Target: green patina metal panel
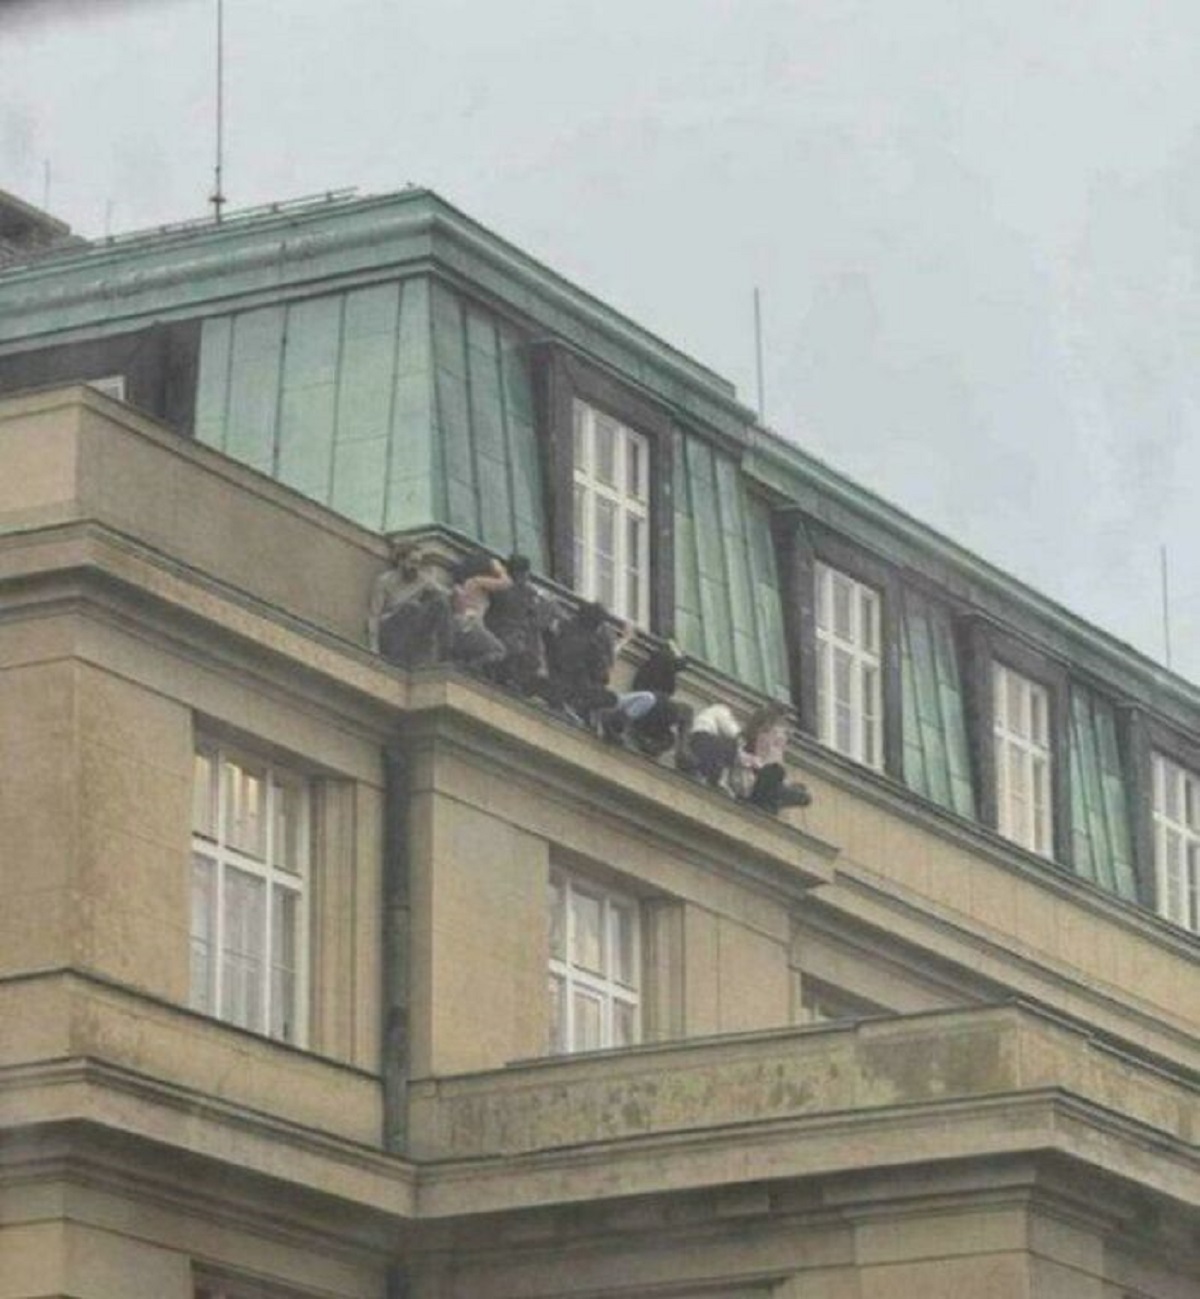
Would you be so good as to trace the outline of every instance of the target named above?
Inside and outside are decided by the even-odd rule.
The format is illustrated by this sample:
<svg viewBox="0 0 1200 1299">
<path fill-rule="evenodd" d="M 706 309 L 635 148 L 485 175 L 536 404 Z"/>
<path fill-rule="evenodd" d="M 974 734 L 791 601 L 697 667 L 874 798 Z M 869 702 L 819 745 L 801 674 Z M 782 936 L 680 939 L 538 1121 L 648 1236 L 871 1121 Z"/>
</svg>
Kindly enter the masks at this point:
<svg viewBox="0 0 1200 1299">
<path fill-rule="evenodd" d="M 1077 873 L 1121 897 L 1136 899 L 1126 792 L 1121 769 L 1115 715 L 1111 706 L 1090 690 L 1075 684 L 1070 691 L 1070 762 L 1073 865 Z"/>
<path fill-rule="evenodd" d="M 337 393 L 345 299 L 340 296 L 311 299 L 288 307 L 283 348 L 278 427 L 275 451 L 275 477 L 316 501 L 330 501 L 333 455 L 336 433 Z"/>
<path fill-rule="evenodd" d="M 755 688 L 787 699 L 789 693 L 779 591 L 770 534 L 769 512 L 764 504 L 748 496 L 736 462 L 704 443 L 677 433 L 674 440 L 676 589 L 676 636 L 684 650 Z"/>
<path fill-rule="evenodd" d="M 906 589 L 900 622 L 903 753 L 904 781 L 915 791 L 964 817 L 974 817 L 974 795 L 970 774 L 964 709 L 953 633 L 948 614 L 920 594 Z"/>
<path fill-rule="evenodd" d="M 265 473 L 274 471 L 285 308 L 269 307 L 244 313 L 235 318 L 230 353 L 222 449 L 229 455 Z"/>
<path fill-rule="evenodd" d="M 366 526 L 391 532 L 441 521 L 499 551 L 519 549 L 544 570 L 545 553 L 541 479 L 528 355 L 517 332 L 448 289 L 420 277 L 207 320 L 202 333 L 196 436 Z"/>
<path fill-rule="evenodd" d="M 432 342 L 428 280 L 421 278 L 404 281 L 400 288 L 399 311 L 395 340 L 392 434 L 389 449 L 384 531 L 399 531 L 419 526 L 440 518 L 440 492 L 435 493 L 435 486 L 440 480 L 440 460 L 435 435 Z"/>
</svg>

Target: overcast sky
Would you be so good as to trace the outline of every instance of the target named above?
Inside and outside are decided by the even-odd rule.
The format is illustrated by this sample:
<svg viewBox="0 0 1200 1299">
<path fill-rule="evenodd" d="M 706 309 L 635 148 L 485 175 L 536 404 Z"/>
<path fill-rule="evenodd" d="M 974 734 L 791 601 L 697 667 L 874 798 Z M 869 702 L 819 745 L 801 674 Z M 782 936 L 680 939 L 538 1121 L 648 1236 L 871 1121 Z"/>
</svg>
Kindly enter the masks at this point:
<svg viewBox="0 0 1200 1299">
<path fill-rule="evenodd" d="M 1200 513 L 1200 307 L 1197 266 L 1200 204 L 1200 6 L 1193 0 L 726 0 L 227 0 L 227 192 L 234 207 L 352 185 L 367 193 L 423 184 L 734 381 L 754 405 L 752 286 L 763 287 L 767 423 L 939 529 L 1158 659 L 1163 657 L 1158 547 L 1170 554 L 1173 666 L 1200 680 Z M 0 186 L 41 203 L 50 162 L 49 207 L 87 236 L 202 215 L 211 183 L 214 0 L 0 0 Z"/>
</svg>

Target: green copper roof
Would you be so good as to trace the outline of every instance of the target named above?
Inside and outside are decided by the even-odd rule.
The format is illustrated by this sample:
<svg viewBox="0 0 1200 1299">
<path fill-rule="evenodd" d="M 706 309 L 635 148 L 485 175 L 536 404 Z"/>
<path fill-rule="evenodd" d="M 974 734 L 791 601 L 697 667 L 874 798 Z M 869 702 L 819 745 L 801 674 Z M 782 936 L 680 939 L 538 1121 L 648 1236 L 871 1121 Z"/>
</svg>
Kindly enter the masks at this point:
<svg viewBox="0 0 1200 1299">
<path fill-rule="evenodd" d="M 424 275 L 210 318 L 202 331 L 196 437 L 372 529 L 389 532 L 441 522 L 500 552 L 520 550 L 544 568 L 545 543 L 541 507 L 541 482 L 527 351 L 511 326 Z"/>
</svg>

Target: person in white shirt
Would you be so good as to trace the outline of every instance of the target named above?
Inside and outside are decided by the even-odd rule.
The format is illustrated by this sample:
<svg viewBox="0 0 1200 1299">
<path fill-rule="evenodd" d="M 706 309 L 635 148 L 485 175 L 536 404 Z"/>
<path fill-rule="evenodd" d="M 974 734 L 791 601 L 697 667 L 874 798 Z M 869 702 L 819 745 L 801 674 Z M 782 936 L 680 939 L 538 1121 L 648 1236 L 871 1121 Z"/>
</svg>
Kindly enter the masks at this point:
<svg viewBox="0 0 1200 1299">
<path fill-rule="evenodd" d="M 687 741 L 687 754 L 693 772 L 714 788 L 723 788 L 732 793 L 730 774 L 738 763 L 741 744 L 742 728 L 728 705 L 717 703 L 700 710 L 694 717 Z"/>
</svg>

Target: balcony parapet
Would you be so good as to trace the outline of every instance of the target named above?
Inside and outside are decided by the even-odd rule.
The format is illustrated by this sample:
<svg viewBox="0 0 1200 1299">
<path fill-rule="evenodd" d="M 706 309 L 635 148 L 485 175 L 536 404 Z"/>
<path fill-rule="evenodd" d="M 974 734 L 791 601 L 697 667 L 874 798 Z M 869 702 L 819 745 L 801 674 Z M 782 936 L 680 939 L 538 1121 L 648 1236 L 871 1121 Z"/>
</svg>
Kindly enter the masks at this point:
<svg viewBox="0 0 1200 1299">
<path fill-rule="evenodd" d="M 414 1082 L 411 1086 L 413 1153 L 419 1161 L 449 1161 L 448 1171 L 490 1159 L 529 1168 L 531 1159 L 554 1165 L 556 1182 L 602 1148 L 609 1159 L 641 1152 L 673 1178 L 684 1168 L 683 1145 L 710 1153 L 724 1145 L 726 1178 L 735 1178 L 728 1151 L 739 1151 L 737 1177 L 821 1173 L 878 1162 L 915 1163 L 929 1159 L 1065 1148 L 1132 1176 L 1146 1171 L 1144 1156 L 1155 1150 L 1177 1196 L 1200 1192 L 1200 1162 L 1194 1141 L 1200 1128 L 1200 1087 L 1194 1075 L 1162 1068 L 1022 1003 L 958 1010 L 523 1062 L 502 1071 Z M 1113 1132 L 1143 1153 L 1133 1163 L 1103 1144 Z M 1067 1131 L 1080 1116 L 1090 1136 L 1081 1143 Z M 662 1154 L 668 1145 L 677 1162 L 668 1170 Z M 650 1185 L 655 1171 L 646 1164 L 640 1174 Z"/>
</svg>

